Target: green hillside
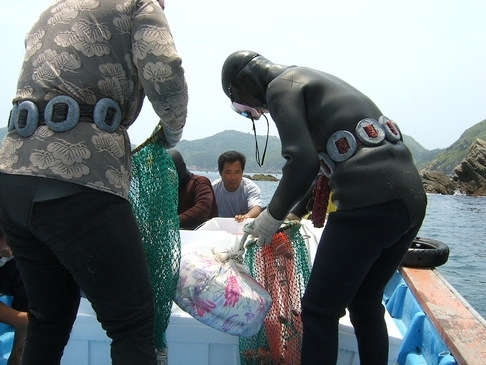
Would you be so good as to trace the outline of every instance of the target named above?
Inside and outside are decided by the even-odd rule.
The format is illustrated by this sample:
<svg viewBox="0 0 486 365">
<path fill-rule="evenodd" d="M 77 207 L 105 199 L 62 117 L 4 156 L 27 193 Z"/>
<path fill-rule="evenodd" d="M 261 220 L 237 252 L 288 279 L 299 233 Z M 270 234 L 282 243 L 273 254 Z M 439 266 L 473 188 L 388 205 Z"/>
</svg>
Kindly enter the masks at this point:
<svg viewBox="0 0 486 365">
<path fill-rule="evenodd" d="M 246 171 L 257 173 L 280 173 L 283 165 L 285 161 L 280 154 L 281 146 L 279 137 L 270 136 L 266 155 L 263 167 L 259 168 L 255 161 L 255 143 L 253 134 L 240 132 L 232 130 L 228 130 L 212 136 L 198 140 L 190 141 L 182 140 L 176 147 L 184 157 L 189 168 L 193 170 L 217 170 L 217 161 L 218 157 L 222 152 L 233 149 L 241 152 L 245 154 L 247 158 L 247 164 Z M 438 155 L 443 150 L 435 150 L 431 151 L 427 150 L 412 138 L 408 136 L 404 136 L 404 141 L 411 151 L 415 163 L 419 169 Z M 262 157 L 265 140 L 265 136 L 258 136 L 260 155 Z"/>
<path fill-rule="evenodd" d="M 284 161 L 280 154 L 281 145 L 279 137 L 269 136 L 267 150 L 264 161 L 263 167 L 259 167 L 256 162 L 255 153 L 256 148 L 254 135 L 250 133 L 245 133 L 232 130 L 227 130 L 206 138 L 192 141 L 183 140 L 178 143 L 176 148 L 183 155 L 188 167 L 193 170 L 212 170 L 217 171 L 217 161 L 220 154 L 229 150 L 236 150 L 244 154 L 247 158 L 246 171 L 256 173 L 280 173 Z M 265 147 L 265 136 L 257 136 L 260 158 L 262 158 Z"/>
<path fill-rule="evenodd" d="M 442 149 L 427 150 L 411 137 L 406 135 L 403 135 L 404 142 L 410 150 L 412 154 L 414 162 L 416 166 L 419 171 L 423 169 L 426 165 L 428 163 L 445 150 Z"/>
<path fill-rule="evenodd" d="M 425 164 L 424 169 L 432 171 L 439 171 L 446 175 L 450 175 L 453 174 L 454 168 L 463 160 L 467 153 L 467 151 L 472 142 L 479 138 L 479 139 L 486 140 L 486 120 L 483 121 L 471 127 L 464 132 L 457 141 L 433 158 L 429 159 L 428 163 Z"/>
<path fill-rule="evenodd" d="M 268 145 L 263 167 L 259 167 L 255 160 L 255 141 L 253 133 L 245 133 L 232 130 L 226 130 L 209 137 L 191 141 L 183 140 L 179 142 L 176 148 L 182 153 L 190 170 L 217 171 L 217 160 L 220 154 L 228 150 L 238 150 L 247 156 L 246 173 L 280 173 L 285 160 L 280 155 L 281 146 L 279 137 L 269 136 Z M 411 151 L 416 165 L 419 170 L 428 170 L 439 171 L 447 175 L 451 175 L 454 169 L 462 160 L 465 156 L 468 148 L 475 139 L 480 138 L 486 141 L 486 119 L 465 131 L 455 143 L 445 149 L 427 150 L 410 136 L 404 135 L 404 141 Z M 265 136 L 257 136 L 260 154 L 262 158 L 265 145 Z M 6 133 L 8 128 L 0 128 L 0 140 Z"/>
</svg>

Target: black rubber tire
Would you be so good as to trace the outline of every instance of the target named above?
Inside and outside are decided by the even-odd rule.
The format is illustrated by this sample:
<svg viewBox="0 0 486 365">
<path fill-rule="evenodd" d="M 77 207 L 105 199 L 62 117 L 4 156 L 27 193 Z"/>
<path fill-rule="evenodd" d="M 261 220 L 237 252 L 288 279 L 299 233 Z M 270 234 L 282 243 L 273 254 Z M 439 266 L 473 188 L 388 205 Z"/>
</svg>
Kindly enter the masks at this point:
<svg viewBox="0 0 486 365">
<path fill-rule="evenodd" d="M 447 262 L 449 255 L 449 247 L 443 242 L 431 239 L 416 237 L 401 263 L 401 266 L 415 268 L 432 268 L 440 266 Z"/>
</svg>

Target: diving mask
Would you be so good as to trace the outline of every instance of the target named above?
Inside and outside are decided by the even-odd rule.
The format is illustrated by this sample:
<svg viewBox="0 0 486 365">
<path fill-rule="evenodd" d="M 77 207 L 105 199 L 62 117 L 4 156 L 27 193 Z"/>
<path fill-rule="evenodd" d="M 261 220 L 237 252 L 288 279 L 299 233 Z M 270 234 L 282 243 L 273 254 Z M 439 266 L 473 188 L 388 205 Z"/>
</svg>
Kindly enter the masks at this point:
<svg viewBox="0 0 486 365">
<path fill-rule="evenodd" d="M 263 114 L 263 113 L 256 109 L 236 102 L 232 102 L 232 109 L 239 114 L 247 118 L 258 120 Z"/>
</svg>

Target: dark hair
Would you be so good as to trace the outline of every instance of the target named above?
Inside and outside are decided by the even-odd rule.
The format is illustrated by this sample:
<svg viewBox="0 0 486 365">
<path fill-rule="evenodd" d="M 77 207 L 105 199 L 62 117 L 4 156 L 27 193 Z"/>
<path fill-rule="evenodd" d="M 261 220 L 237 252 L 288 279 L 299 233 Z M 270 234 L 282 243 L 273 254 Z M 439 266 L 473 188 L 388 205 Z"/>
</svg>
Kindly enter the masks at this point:
<svg viewBox="0 0 486 365">
<path fill-rule="evenodd" d="M 227 151 L 225 152 L 219 156 L 218 161 L 218 169 L 219 173 L 222 173 L 224 166 L 225 163 L 232 163 L 238 161 L 241 163 L 242 169 L 244 172 L 246 161 L 246 156 L 241 153 L 237 151 Z"/>
</svg>

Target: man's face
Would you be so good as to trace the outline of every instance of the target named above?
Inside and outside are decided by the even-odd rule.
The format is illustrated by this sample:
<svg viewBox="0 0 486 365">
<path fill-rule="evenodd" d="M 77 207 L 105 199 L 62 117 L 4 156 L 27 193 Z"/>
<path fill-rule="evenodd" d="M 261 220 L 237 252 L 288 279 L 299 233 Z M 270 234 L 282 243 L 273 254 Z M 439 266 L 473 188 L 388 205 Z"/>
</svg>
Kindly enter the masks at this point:
<svg viewBox="0 0 486 365">
<path fill-rule="evenodd" d="M 231 192 L 235 191 L 239 186 L 242 180 L 243 174 L 243 170 L 240 161 L 236 161 L 232 163 L 226 162 L 223 167 L 221 174 L 220 173 L 225 189 Z"/>
</svg>

